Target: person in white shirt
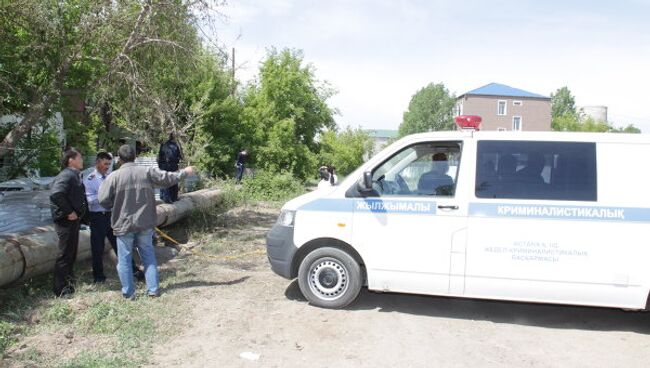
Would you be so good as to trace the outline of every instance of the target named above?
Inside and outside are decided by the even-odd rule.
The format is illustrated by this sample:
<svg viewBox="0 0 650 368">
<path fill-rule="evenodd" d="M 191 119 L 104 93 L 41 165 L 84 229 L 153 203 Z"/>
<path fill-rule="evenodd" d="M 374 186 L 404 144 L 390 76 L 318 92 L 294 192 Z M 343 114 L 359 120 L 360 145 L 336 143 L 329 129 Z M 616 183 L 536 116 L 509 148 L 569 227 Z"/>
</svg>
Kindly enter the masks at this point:
<svg viewBox="0 0 650 368">
<path fill-rule="evenodd" d="M 337 184 L 338 180 L 335 174 L 335 168 L 332 166 L 321 166 L 319 169 L 319 175 L 321 179 L 318 184 L 318 189 L 327 188 L 331 187 Z"/>
</svg>

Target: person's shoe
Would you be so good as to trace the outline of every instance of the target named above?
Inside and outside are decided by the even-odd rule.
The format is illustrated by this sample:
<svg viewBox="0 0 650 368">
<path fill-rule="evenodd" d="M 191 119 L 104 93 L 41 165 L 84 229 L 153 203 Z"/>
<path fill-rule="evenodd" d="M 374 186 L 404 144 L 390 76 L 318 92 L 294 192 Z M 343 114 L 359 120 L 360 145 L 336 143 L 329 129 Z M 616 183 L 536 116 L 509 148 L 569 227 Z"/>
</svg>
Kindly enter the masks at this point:
<svg viewBox="0 0 650 368">
<path fill-rule="evenodd" d="M 139 270 L 138 270 L 134 272 L 134 278 L 139 282 L 141 282 L 145 280 L 145 275 L 143 271 Z"/>
<path fill-rule="evenodd" d="M 94 283 L 105 283 L 106 281 L 106 277 L 98 277 L 94 278 Z"/>
<path fill-rule="evenodd" d="M 122 294 L 123 298 L 128 300 L 133 301 L 135 300 L 135 293 L 133 293 L 133 294 L 129 296 L 125 294 Z"/>
<path fill-rule="evenodd" d="M 148 297 L 152 298 L 156 298 L 160 297 L 160 292 L 158 291 L 153 293 L 147 293 Z"/>
</svg>

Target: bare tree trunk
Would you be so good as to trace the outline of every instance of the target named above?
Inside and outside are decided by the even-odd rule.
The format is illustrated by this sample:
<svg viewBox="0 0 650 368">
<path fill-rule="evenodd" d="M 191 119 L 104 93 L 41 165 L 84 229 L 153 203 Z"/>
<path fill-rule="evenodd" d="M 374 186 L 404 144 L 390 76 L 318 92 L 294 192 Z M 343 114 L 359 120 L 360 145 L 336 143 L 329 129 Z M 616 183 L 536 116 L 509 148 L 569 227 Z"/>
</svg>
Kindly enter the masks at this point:
<svg viewBox="0 0 650 368">
<path fill-rule="evenodd" d="M 33 100 L 42 100 L 32 103 L 23 120 L 16 124 L 14 128 L 8 133 L 0 144 L 0 160 L 14 149 L 20 139 L 24 137 L 45 115 L 45 114 L 50 107 L 55 96 L 49 96 L 43 99 L 39 95 Z"/>
<path fill-rule="evenodd" d="M 70 59 L 65 60 L 55 75 L 51 90 L 45 96 L 41 93 L 37 92 L 32 99 L 30 106 L 22 121 L 17 124 L 4 138 L 0 144 L 0 160 L 12 150 L 16 147 L 17 143 L 40 121 L 44 118 L 52 105 L 60 97 L 64 82 L 72 62 L 72 58 L 76 57 L 74 54 Z"/>
</svg>

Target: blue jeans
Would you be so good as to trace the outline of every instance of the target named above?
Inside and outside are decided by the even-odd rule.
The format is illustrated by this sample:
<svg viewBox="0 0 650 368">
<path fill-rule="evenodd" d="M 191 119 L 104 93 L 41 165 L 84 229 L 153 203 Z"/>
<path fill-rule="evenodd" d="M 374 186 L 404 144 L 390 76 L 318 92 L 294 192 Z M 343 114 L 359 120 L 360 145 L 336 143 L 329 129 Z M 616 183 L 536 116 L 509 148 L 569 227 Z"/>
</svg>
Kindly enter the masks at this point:
<svg viewBox="0 0 650 368">
<path fill-rule="evenodd" d="M 136 246 L 141 257 L 144 268 L 147 290 L 150 295 L 158 294 L 159 280 L 156 259 L 152 239 L 154 229 L 148 229 L 139 232 L 129 233 L 121 236 L 117 236 L 118 260 L 117 270 L 122 286 L 122 292 L 123 296 L 130 298 L 135 295 L 135 286 L 133 277 L 132 262 L 132 254 L 134 245 Z"/>
</svg>

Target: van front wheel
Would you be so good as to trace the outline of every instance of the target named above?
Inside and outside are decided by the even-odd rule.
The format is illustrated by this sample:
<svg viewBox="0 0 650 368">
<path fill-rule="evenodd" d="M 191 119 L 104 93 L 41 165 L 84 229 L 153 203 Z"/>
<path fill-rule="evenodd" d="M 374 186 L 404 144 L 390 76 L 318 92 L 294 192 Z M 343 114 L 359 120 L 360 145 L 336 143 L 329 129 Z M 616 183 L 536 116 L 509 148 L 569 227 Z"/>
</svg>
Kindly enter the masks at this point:
<svg viewBox="0 0 650 368">
<path fill-rule="evenodd" d="M 361 274 L 361 268 L 354 258 L 344 251 L 337 248 L 325 247 L 314 250 L 305 257 L 300 265 L 298 275 L 299 286 L 302 293 L 311 304 L 326 308 L 343 308 L 355 300 L 359 293 L 362 285 Z"/>
</svg>

